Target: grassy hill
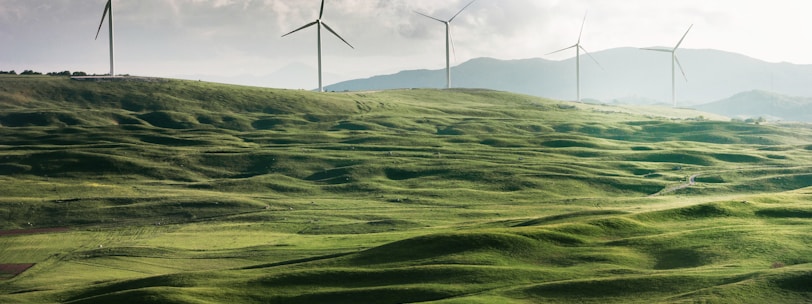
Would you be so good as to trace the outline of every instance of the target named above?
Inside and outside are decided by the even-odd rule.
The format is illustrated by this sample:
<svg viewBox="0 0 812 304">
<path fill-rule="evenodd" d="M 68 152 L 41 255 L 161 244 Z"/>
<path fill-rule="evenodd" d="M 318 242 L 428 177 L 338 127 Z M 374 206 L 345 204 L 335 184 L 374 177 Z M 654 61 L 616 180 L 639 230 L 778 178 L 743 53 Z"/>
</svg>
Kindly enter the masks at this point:
<svg viewBox="0 0 812 304">
<path fill-rule="evenodd" d="M 0 302 L 243 303 L 376 303 L 681 302 L 809 302 L 811 217 L 810 128 L 804 125 L 757 125 L 731 122 L 693 110 L 575 104 L 488 90 L 404 90 L 324 94 L 162 79 L 119 79 L 111 81 L 76 81 L 65 78 L 0 76 L 0 234 Z"/>
</svg>

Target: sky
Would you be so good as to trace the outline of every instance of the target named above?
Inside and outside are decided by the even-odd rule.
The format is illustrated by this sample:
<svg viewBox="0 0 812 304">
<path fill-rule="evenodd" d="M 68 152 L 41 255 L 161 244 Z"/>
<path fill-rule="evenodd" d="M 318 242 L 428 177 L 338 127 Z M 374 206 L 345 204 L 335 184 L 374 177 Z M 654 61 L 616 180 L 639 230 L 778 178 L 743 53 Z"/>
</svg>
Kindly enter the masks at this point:
<svg viewBox="0 0 812 304">
<path fill-rule="evenodd" d="M 451 28 L 455 51 L 451 66 L 479 57 L 510 59 L 542 58 L 552 60 L 564 60 L 575 56 L 574 52 L 548 53 L 574 44 L 586 14 L 581 44 L 591 53 L 618 47 L 674 46 L 689 26 L 694 25 L 680 48 L 724 50 L 771 62 L 812 64 L 812 21 L 808 15 L 812 8 L 812 1 L 799 0 L 477 0 L 453 21 Z M 278 88 L 311 89 L 318 87 L 315 26 L 285 37 L 281 36 L 318 18 L 320 0 L 113 0 L 116 73 L 149 76 L 208 80 Z M 326 0 L 323 21 L 355 47 L 351 48 L 323 30 L 324 85 L 347 80 L 416 69 L 441 69 L 445 67 L 444 24 L 419 15 L 415 11 L 448 20 L 471 0 Z M 0 71 L 30 69 L 41 72 L 69 70 L 103 74 L 109 71 L 107 24 L 103 25 L 98 41 L 94 39 L 107 0 L 0 0 Z"/>
</svg>

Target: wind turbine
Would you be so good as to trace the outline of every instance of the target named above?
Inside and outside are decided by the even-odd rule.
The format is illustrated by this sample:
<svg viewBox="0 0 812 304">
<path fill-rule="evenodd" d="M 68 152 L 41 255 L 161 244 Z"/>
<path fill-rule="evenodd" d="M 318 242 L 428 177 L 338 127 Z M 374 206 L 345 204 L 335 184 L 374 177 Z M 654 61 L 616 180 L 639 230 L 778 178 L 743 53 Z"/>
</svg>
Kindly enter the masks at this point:
<svg viewBox="0 0 812 304">
<path fill-rule="evenodd" d="M 350 44 L 325 23 L 321 21 L 324 11 L 324 4 L 325 0 L 322 0 L 321 7 L 318 19 L 286 34 L 281 36 L 284 37 L 309 27 L 315 25 L 317 26 L 317 37 L 318 59 L 318 67 L 319 89 L 320 92 L 324 92 L 322 80 L 322 54 L 321 33 L 321 29 L 322 25 L 331 33 L 342 41 L 349 46 L 354 49 L 354 47 Z"/>
<path fill-rule="evenodd" d="M 673 107 L 676 107 L 675 80 L 675 65 L 678 66 L 687 83 L 687 77 L 676 55 L 676 51 L 679 47 L 691 29 L 693 25 L 693 23 L 685 33 L 679 41 L 674 48 L 670 49 L 666 48 L 641 48 L 644 50 L 657 51 L 662 52 L 666 52 L 671 53 L 672 57 L 671 64 L 672 62 L 672 99 Z"/>
<path fill-rule="evenodd" d="M 577 101 L 581 102 L 580 91 L 580 51 L 583 50 L 598 66 L 602 66 L 598 62 L 581 44 L 581 39 L 586 18 L 586 14 L 585 14 L 577 42 L 573 45 L 547 54 L 545 55 L 549 55 L 564 51 L 572 48 L 576 48 L 576 73 Z"/>
<path fill-rule="evenodd" d="M 473 4 L 476 0 L 474 0 L 464 7 L 451 18 L 447 21 L 436 18 L 420 12 L 415 11 L 415 13 L 419 14 L 425 17 L 435 20 L 444 24 L 445 25 L 446 41 L 446 68 L 447 88 L 451 88 L 451 82 L 450 59 L 450 50 L 453 46 L 453 42 L 450 35 L 450 23 L 463 11 L 468 7 Z"/>
<path fill-rule="evenodd" d="M 105 17 L 109 15 L 108 21 L 109 29 L 109 41 L 110 63 L 110 76 L 113 77 L 115 76 L 114 71 L 114 50 L 113 27 L 112 0 L 108 0 L 106 4 L 96 36 L 97 41 L 102 26 L 104 21 Z"/>
</svg>

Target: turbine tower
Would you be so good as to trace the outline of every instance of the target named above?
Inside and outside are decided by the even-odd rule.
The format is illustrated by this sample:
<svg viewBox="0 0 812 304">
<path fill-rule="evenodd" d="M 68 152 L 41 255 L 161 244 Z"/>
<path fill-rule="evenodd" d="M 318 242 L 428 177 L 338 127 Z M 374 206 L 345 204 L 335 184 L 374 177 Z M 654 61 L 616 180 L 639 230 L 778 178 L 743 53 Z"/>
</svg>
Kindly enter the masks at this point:
<svg viewBox="0 0 812 304">
<path fill-rule="evenodd" d="M 97 40 L 102 26 L 104 22 L 105 17 L 109 15 L 108 19 L 109 31 L 109 41 L 110 63 L 110 76 L 113 77 L 115 76 L 114 71 L 114 50 L 113 27 L 112 0 L 108 0 L 105 7 L 97 32 L 95 40 Z"/>
<path fill-rule="evenodd" d="M 580 51 L 582 50 L 599 66 L 601 66 L 599 62 L 581 45 L 581 39 L 586 18 L 586 14 L 585 14 L 577 41 L 574 45 L 549 53 L 545 55 L 549 55 L 564 51 L 573 48 L 577 49 L 576 50 L 576 92 L 577 90 L 576 97 L 577 97 L 576 101 L 581 102 L 580 91 Z"/>
<path fill-rule="evenodd" d="M 444 24 L 445 25 L 446 41 L 446 72 L 447 88 L 451 88 L 451 82 L 450 59 L 450 51 L 453 46 L 453 41 L 451 40 L 450 29 L 450 23 L 463 11 L 468 7 L 473 4 L 476 0 L 474 0 L 464 7 L 451 18 L 448 20 L 443 20 L 415 11 L 415 13 L 419 14 L 425 17 L 435 20 Z"/>
<path fill-rule="evenodd" d="M 685 33 L 673 49 L 665 48 L 641 48 L 644 50 L 657 51 L 662 52 L 666 52 L 671 53 L 672 57 L 671 64 L 672 62 L 672 99 L 673 107 L 677 107 L 676 101 L 675 80 L 675 71 L 676 66 L 678 66 L 686 82 L 687 82 L 687 77 L 676 55 L 676 51 L 679 47 L 691 29 L 693 25 L 693 23 Z"/>
<path fill-rule="evenodd" d="M 317 26 L 317 41 L 318 63 L 319 92 L 324 92 L 323 84 L 322 79 L 322 55 L 321 32 L 321 27 L 324 26 L 327 30 L 353 49 L 355 48 L 350 44 L 325 23 L 321 20 L 323 16 L 324 10 L 324 4 L 325 0 L 322 0 L 321 7 L 318 19 L 286 34 L 281 36 L 284 37 L 309 27 L 315 25 Z"/>
</svg>

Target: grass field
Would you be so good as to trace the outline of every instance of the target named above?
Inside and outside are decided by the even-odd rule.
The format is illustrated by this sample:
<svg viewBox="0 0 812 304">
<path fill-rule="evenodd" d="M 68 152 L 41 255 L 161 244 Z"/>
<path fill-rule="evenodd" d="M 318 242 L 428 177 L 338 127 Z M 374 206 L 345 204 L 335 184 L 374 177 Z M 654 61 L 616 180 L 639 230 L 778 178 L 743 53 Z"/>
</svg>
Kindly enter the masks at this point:
<svg viewBox="0 0 812 304">
<path fill-rule="evenodd" d="M 807 125 L 759 125 L 742 123 L 687 109 L 602 106 L 550 100 L 495 91 L 471 89 L 325 93 L 258 88 L 175 80 L 73 81 L 64 77 L 0 76 L 0 269 L 0 295 L 2 303 L 423 303 L 796 303 L 812 301 L 812 160 L 812 128 Z M 14 277 L 11 270 L 32 264 Z"/>
</svg>

